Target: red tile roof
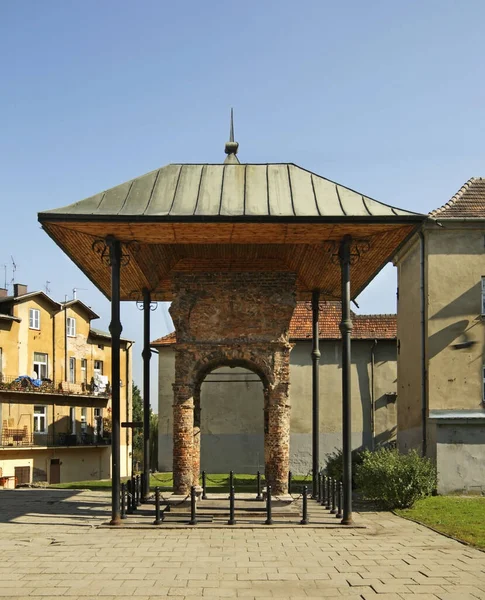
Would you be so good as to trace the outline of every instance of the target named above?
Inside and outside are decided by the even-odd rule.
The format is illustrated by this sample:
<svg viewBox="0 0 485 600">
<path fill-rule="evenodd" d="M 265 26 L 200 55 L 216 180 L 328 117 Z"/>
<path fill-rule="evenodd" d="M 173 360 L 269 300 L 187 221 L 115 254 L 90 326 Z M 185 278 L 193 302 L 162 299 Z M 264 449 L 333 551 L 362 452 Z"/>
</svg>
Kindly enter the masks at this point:
<svg viewBox="0 0 485 600">
<path fill-rule="evenodd" d="M 352 334 L 352 339 L 397 339 L 397 323 L 396 314 L 358 315 L 352 312 L 353 327 Z M 320 339 L 341 339 L 339 325 L 341 317 L 340 302 L 322 302 L 321 306 L 319 327 Z M 299 302 L 296 307 L 290 325 L 290 340 L 303 340 L 312 338 L 312 317 L 311 304 L 306 302 Z M 166 346 L 176 343 L 176 334 L 173 332 L 152 342 L 152 346 Z"/>
<path fill-rule="evenodd" d="M 452 218 L 472 218 L 485 219 L 485 178 L 470 178 L 459 190 L 445 205 L 431 212 L 429 216 L 441 219 Z"/>
</svg>

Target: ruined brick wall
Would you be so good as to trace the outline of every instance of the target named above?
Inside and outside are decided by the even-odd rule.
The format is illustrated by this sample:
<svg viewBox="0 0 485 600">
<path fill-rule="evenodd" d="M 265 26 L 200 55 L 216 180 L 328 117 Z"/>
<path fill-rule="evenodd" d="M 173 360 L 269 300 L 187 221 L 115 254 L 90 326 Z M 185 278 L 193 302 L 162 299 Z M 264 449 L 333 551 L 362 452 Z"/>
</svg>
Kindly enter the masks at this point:
<svg viewBox="0 0 485 600">
<path fill-rule="evenodd" d="M 170 311 L 176 329 L 174 401 L 174 486 L 177 493 L 186 493 L 197 480 L 200 458 L 200 397 L 200 386 L 206 374 L 223 365 L 244 366 L 259 375 L 265 389 L 265 455 L 266 477 L 276 493 L 286 492 L 289 455 L 289 355 L 291 347 L 288 340 L 289 323 L 296 303 L 296 276 L 291 273 L 245 273 L 179 273 L 174 278 L 174 298 Z"/>
</svg>

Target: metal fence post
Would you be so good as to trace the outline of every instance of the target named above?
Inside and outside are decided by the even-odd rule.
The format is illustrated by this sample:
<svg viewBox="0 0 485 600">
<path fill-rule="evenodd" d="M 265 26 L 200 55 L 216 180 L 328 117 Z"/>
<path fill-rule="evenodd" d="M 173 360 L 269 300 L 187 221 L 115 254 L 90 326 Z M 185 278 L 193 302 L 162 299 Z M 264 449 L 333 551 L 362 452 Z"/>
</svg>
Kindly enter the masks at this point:
<svg viewBox="0 0 485 600">
<path fill-rule="evenodd" d="M 336 504 L 337 504 L 336 500 L 337 490 L 337 483 L 335 479 L 332 479 L 331 494 L 332 498 L 331 499 L 331 507 L 330 514 L 336 514 L 337 512 Z"/>
<path fill-rule="evenodd" d="M 308 517 L 307 496 L 307 486 L 304 486 L 303 489 L 302 495 L 303 509 L 302 514 L 302 518 L 300 522 L 301 525 L 305 525 L 308 524 Z"/>
<path fill-rule="evenodd" d="M 321 472 L 319 472 L 318 475 L 317 484 L 317 488 L 318 494 L 316 500 L 320 503 L 322 499 L 322 479 L 323 477 Z"/>
<path fill-rule="evenodd" d="M 271 487 L 269 484 L 267 487 L 266 509 L 267 514 L 267 518 L 265 522 L 266 525 L 272 525 L 273 523 L 272 515 L 271 498 Z"/>
<path fill-rule="evenodd" d="M 126 510 L 127 514 L 133 514 L 132 501 L 132 481 L 129 479 L 126 484 Z"/>
<path fill-rule="evenodd" d="M 342 508 L 343 504 L 343 486 L 342 481 L 338 481 L 338 492 L 337 490 L 338 497 L 337 495 L 338 503 L 338 510 L 336 516 L 338 518 L 342 518 L 343 516 Z"/>
<path fill-rule="evenodd" d="M 126 505 L 125 501 L 126 497 L 126 484 L 122 482 L 121 487 L 121 510 L 120 517 L 121 519 L 125 519 L 127 518 L 126 511 Z"/>
<path fill-rule="evenodd" d="M 322 479 L 321 486 L 322 486 L 321 490 L 321 494 L 320 505 L 324 507 L 326 507 L 327 497 L 327 492 L 328 478 L 327 476 L 322 474 Z"/>
<path fill-rule="evenodd" d="M 261 491 L 261 474 L 259 470 L 257 472 L 257 493 L 256 500 L 261 500 L 263 499 Z"/>
<path fill-rule="evenodd" d="M 202 472 L 202 490 L 203 488 L 202 495 L 202 499 L 207 499 L 206 490 L 206 473 L 204 469 Z"/>
<path fill-rule="evenodd" d="M 137 491 L 136 496 L 137 502 L 137 506 L 141 506 L 141 497 L 140 490 L 141 492 L 140 479 L 140 475 L 137 475 L 136 478 L 136 489 Z"/>
<path fill-rule="evenodd" d="M 235 515 L 235 489 L 233 485 L 230 490 L 230 498 L 229 496 L 230 504 L 230 513 L 228 523 L 228 525 L 232 525 L 236 524 Z"/>
<path fill-rule="evenodd" d="M 190 525 L 195 525 L 197 524 L 196 511 L 196 490 L 195 486 L 191 486 L 191 518 L 189 522 Z"/>
<path fill-rule="evenodd" d="M 328 510 L 332 509 L 331 508 L 331 477 L 327 477 L 326 486 L 326 499 L 325 508 Z"/>
<path fill-rule="evenodd" d="M 153 523 L 155 525 L 159 525 L 163 521 L 163 517 L 161 517 L 160 506 L 160 488 L 157 486 L 155 489 L 155 519 Z"/>
<path fill-rule="evenodd" d="M 292 473 L 293 472 L 289 471 L 288 476 L 288 494 L 291 495 L 292 477 Z"/>
</svg>

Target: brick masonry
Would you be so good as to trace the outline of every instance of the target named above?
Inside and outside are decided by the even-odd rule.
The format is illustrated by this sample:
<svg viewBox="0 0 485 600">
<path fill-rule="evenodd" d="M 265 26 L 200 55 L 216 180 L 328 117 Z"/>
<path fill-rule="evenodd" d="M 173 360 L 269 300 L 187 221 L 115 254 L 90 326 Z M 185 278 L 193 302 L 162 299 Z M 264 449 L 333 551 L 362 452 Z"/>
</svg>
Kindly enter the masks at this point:
<svg viewBox="0 0 485 600">
<path fill-rule="evenodd" d="M 174 442 L 173 455 L 174 489 L 177 494 L 187 494 L 192 484 L 197 485 L 200 465 L 200 397 L 200 387 L 206 375 L 221 366 L 240 366 L 250 369 L 260 377 L 264 385 L 265 455 L 266 478 L 276 495 L 287 492 L 290 416 L 289 393 L 289 325 L 296 303 L 296 274 L 285 272 L 257 273 L 177 273 L 174 277 L 174 298 L 170 311 L 176 329 L 174 401 Z"/>
</svg>

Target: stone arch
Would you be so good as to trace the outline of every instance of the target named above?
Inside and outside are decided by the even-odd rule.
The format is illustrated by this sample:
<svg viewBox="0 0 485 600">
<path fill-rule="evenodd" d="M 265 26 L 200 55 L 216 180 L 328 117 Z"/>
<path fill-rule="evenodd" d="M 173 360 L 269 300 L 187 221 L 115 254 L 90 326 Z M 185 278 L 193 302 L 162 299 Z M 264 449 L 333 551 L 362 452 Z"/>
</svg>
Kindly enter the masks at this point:
<svg viewBox="0 0 485 600">
<path fill-rule="evenodd" d="M 209 373 L 222 366 L 237 366 L 245 368 L 253 372 L 260 378 L 263 385 L 264 405 L 263 404 L 265 473 L 268 484 L 272 486 L 275 494 L 283 494 L 287 492 L 287 480 L 289 464 L 289 420 L 290 412 L 288 375 L 290 345 L 283 343 L 220 345 L 216 348 L 212 345 L 186 344 L 176 345 L 176 381 L 174 387 L 174 487 L 177 494 L 187 494 L 191 486 L 198 484 L 200 468 L 200 393 L 202 382 Z"/>
</svg>

